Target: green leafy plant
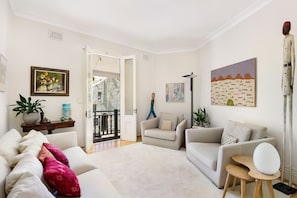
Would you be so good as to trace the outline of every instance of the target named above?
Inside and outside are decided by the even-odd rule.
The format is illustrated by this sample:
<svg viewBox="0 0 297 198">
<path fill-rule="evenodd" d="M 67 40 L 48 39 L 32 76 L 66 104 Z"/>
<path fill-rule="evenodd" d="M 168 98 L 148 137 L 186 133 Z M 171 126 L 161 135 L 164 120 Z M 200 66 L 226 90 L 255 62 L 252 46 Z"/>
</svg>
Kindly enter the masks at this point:
<svg viewBox="0 0 297 198">
<path fill-rule="evenodd" d="M 206 127 L 210 125 L 210 122 L 208 120 L 208 115 L 205 108 L 198 107 L 200 108 L 197 109 L 197 111 L 193 112 L 194 116 L 195 125 L 199 126 Z"/>
<path fill-rule="evenodd" d="M 22 113 L 26 113 L 29 114 L 35 112 L 43 112 L 42 107 L 43 107 L 41 103 L 45 101 L 46 100 L 40 100 L 32 101 L 32 99 L 33 98 L 29 97 L 27 99 L 20 94 L 19 93 L 20 100 L 16 102 L 17 107 L 13 108 L 13 111 L 17 112 L 16 116 L 17 116 Z"/>
</svg>

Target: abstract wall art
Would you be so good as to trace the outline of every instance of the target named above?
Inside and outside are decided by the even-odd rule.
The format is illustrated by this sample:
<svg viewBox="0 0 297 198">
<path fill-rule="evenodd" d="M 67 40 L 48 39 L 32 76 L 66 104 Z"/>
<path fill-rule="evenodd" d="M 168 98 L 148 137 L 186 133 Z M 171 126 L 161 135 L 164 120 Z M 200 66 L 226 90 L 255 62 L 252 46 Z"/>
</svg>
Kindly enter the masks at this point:
<svg viewBox="0 0 297 198">
<path fill-rule="evenodd" d="M 184 83 L 166 83 L 166 102 L 173 102 L 177 103 L 184 102 Z"/>
<path fill-rule="evenodd" d="M 217 69 L 211 71 L 211 104 L 214 105 L 237 106 L 252 107 L 256 107 L 256 57 L 251 59 L 247 60 Z"/>
</svg>

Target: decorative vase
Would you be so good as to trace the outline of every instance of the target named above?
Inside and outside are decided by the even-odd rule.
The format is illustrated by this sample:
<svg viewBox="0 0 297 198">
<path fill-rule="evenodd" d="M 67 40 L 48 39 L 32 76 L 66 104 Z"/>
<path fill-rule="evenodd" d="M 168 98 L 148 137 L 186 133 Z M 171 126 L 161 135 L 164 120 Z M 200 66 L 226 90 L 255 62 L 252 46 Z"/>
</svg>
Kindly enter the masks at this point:
<svg viewBox="0 0 297 198">
<path fill-rule="evenodd" d="M 23 119 L 24 123 L 28 124 L 32 124 L 36 123 L 39 118 L 39 113 L 37 112 L 33 112 L 35 113 L 28 113 L 30 114 L 26 113 L 23 113 Z"/>
<path fill-rule="evenodd" d="M 63 115 L 63 119 L 65 120 L 69 120 L 71 117 L 71 104 L 62 104 Z"/>
</svg>

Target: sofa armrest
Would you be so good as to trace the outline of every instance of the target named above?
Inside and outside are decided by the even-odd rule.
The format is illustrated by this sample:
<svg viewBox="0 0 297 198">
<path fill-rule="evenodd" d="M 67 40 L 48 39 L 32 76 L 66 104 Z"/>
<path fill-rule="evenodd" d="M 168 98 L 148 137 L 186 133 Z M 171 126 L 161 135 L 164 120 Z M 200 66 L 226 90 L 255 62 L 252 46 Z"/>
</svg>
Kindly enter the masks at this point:
<svg viewBox="0 0 297 198">
<path fill-rule="evenodd" d="M 176 130 L 176 134 L 177 136 L 184 135 L 185 130 L 187 126 L 187 120 L 183 120 L 177 125 Z"/>
<path fill-rule="evenodd" d="M 220 178 L 224 178 L 226 177 L 222 177 L 226 175 L 225 167 L 229 164 L 234 164 L 236 163 L 232 160 L 232 156 L 237 155 L 248 155 L 252 156 L 255 149 L 260 143 L 266 142 L 276 146 L 276 138 L 274 137 L 269 137 L 265 138 L 254 140 L 236 143 L 237 144 L 232 144 L 224 145 L 220 146 L 218 154 L 217 166 L 217 170 L 216 171 L 222 173 Z M 224 182 L 224 181 L 225 180 L 221 181 Z"/>
<path fill-rule="evenodd" d="M 206 128 L 200 129 L 200 128 L 198 129 L 186 129 L 186 144 L 192 142 L 212 143 L 220 143 L 222 134 L 223 132 L 223 128 Z"/>
<path fill-rule="evenodd" d="M 142 136 L 144 135 L 144 131 L 147 129 L 158 128 L 158 118 L 151 118 L 153 119 L 145 120 L 141 121 L 141 132 Z"/>
<path fill-rule="evenodd" d="M 73 147 L 78 145 L 77 140 L 77 132 L 75 131 L 69 131 L 71 132 L 66 132 L 51 134 L 46 135 L 46 137 L 50 143 L 58 147 L 63 150 L 68 148 Z"/>
</svg>

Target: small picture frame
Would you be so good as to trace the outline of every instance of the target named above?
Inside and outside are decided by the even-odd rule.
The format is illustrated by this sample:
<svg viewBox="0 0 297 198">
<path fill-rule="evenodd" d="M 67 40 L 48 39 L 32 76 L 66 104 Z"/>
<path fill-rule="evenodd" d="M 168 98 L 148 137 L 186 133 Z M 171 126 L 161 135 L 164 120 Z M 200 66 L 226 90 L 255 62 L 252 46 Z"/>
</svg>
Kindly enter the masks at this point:
<svg viewBox="0 0 297 198">
<path fill-rule="evenodd" d="M 54 69 L 50 68 L 45 68 L 41 67 L 31 66 L 31 96 L 69 96 L 69 70 Z"/>
</svg>

